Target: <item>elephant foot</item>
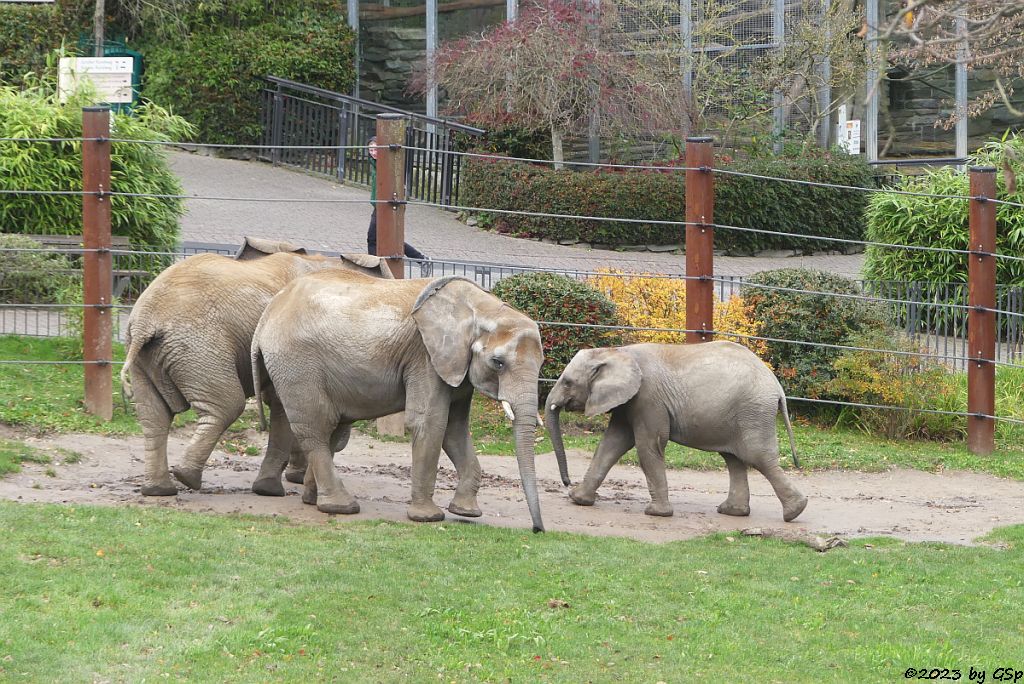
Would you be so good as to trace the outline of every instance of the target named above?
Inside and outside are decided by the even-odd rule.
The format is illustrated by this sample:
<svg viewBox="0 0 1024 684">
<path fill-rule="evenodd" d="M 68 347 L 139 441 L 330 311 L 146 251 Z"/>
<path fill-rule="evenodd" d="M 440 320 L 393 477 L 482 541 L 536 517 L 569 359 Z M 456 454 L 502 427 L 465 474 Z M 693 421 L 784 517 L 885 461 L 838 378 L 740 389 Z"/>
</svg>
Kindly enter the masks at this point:
<svg viewBox="0 0 1024 684">
<path fill-rule="evenodd" d="M 278 477 L 268 477 L 257 479 L 252 485 L 252 490 L 255 494 L 263 496 L 271 496 L 282 497 L 286 495 L 284 487 Z"/>
<path fill-rule="evenodd" d="M 202 469 L 190 469 L 175 466 L 170 470 L 177 480 L 189 488 L 197 491 L 201 489 L 202 475 Z"/>
<path fill-rule="evenodd" d="M 727 500 L 717 507 L 718 513 L 726 515 L 741 517 L 745 516 L 749 516 L 750 512 L 749 504 L 734 504 Z"/>
<path fill-rule="evenodd" d="M 155 484 L 144 484 L 141 488 L 141 492 L 143 496 L 176 496 L 178 492 L 176 485 L 168 478 Z"/>
<path fill-rule="evenodd" d="M 461 506 L 453 500 L 448 506 L 447 510 L 452 513 L 464 517 L 478 517 L 482 516 L 482 512 L 477 506 L 467 507 Z"/>
<path fill-rule="evenodd" d="M 587 492 L 581 489 L 581 485 L 578 485 L 569 491 L 569 498 L 576 504 L 582 506 L 593 506 L 596 500 L 596 492 Z"/>
<path fill-rule="evenodd" d="M 793 500 L 788 504 L 784 504 L 783 509 L 783 517 L 785 522 L 790 522 L 797 518 L 803 511 L 806 507 L 808 500 L 806 496 L 801 496 Z"/>
<path fill-rule="evenodd" d="M 289 467 L 284 474 L 286 480 L 292 483 L 299 484 L 303 484 L 305 475 L 305 469 L 300 470 Z"/>
<path fill-rule="evenodd" d="M 437 522 L 445 520 L 445 514 L 443 510 L 431 502 L 426 503 L 412 504 L 407 508 L 407 515 L 409 519 L 418 522 Z"/>
<path fill-rule="evenodd" d="M 329 514 L 344 514 L 346 515 L 358 513 L 360 510 L 360 505 L 354 498 L 349 501 L 344 500 L 338 501 L 331 501 L 324 499 L 318 498 L 316 506 L 319 511 Z"/>
<path fill-rule="evenodd" d="M 316 485 L 307 485 L 304 489 L 301 497 L 302 503 L 309 505 L 317 505 L 318 491 Z"/>
<path fill-rule="evenodd" d="M 649 516 L 666 517 L 671 517 L 674 513 L 673 507 L 668 503 L 651 502 L 645 509 L 644 513 Z"/>
</svg>

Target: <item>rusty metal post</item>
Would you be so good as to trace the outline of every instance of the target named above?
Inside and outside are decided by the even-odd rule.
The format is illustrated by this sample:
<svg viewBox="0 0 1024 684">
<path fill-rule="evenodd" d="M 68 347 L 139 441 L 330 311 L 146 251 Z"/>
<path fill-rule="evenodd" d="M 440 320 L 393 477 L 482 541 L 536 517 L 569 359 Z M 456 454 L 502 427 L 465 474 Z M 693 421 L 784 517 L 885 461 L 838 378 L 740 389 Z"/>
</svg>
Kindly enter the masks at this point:
<svg viewBox="0 0 1024 684">
<path fill-rule="evenodd" d="M 686 281 L 686 329 L 713 331 L 713 298 L 714 284 L 712 280 L 714 231 L 710 226 L 713 222 L 714 192 L 713 179 L 713 139 L 709 137 L 691 137 L 686 139 L 686 163 L 687 169 L 685 183 L 685 213 L 687 226 L 685 235 Z M 687 332 L 686 343 L 711 341 L 713 335 L 709 333 Z"/>
<path fill-rule="evenodd" d="M 973 454 L 990 454 L 994 449 L 995 420 L 981 415 L 993 416 L 995 412 L 995 372 L 996 298 L 996 204 L 987 200 L 996 198 L 996 168 L 975 166 L 970 169 L 970 201 L 969 228 L 970 232 L 968 278 L 969 315 L 968 320 L 968 347 L 971 360 L 968 365 L 968 413 L 968 448 Z"/>
<path fill-rule="evenodd" d="M 85 407 L 88 412 L 106 420 L 112 419 L 112 304 L 111 212 L 109 195 L 111 167 L 110 158 L 110 107 L 83 107 L 83 142 L 82 146 L 83 190 L 83 236 L 83 300 L 84 306 L 83 346 L 85 389 Z"/>
<path fill-rule="evenodd" d="M 408 119 L 404 115 L 386 113 L 377 115 L 377 145 L 382 148 L 378 151 L 376 182 L 377 212 L 377 255 L 391 257 L 404 256 L 404 225 L 406 192 L 405 183 L 405 144 Z M 402 278 L 404 274 L 404 260 L 400 258 L 390 258 L 388 264 L 395 278 Z"/>
</svg>

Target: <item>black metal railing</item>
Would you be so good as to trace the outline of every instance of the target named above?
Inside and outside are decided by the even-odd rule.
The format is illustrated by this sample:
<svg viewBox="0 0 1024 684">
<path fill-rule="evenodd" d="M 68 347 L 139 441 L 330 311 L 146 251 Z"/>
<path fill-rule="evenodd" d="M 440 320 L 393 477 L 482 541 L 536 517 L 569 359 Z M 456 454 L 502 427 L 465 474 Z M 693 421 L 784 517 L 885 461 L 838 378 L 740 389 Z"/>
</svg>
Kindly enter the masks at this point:
<svg viewBox="0 0 1024 684">
<path fill-rule="evenodd" d="M 388 112 L 409 116 L 406 143 L 410 148 L 406 153 L 405 181 L 409 198 L 450 206 L 458 203 L 458 181 L 461 168 L 461 156 L 453 153 L 455 132 L 479 137 L 484 130 L 442 119 L 435 118 L 276 77 L 271 76 L 266 79 L 271 86 L 261 91 L 261 122 L 262 126 L 260 158 L 273 163 L 300 168 L 309 172 L 365 185 L 372 181 L 372 162 L 366 150 L 367 141 L 376 133 L 376 114 Z M 288 146 L 308 146 L 305 150 Z"/>
</svg>

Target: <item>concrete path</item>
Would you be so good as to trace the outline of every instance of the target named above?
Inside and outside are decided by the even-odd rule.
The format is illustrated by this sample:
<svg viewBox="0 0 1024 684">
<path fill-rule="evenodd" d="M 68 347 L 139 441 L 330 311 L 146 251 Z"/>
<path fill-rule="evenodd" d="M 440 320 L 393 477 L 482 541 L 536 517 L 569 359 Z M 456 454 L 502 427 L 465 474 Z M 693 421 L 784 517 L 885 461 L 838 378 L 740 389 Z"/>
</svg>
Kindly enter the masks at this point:
<svg viewBox="0 0 1024 684">
<path fill-rule="evenodd" d="M 260 162 L 237 161 L 172 150 L 169 155 L 172 168 L 181 178 L 188 196 L 216 197 L 358 200 L 354 203 L 289 203 L 186 200 L 187 213 L 182 222 L 184 241 L 239 244 L 245 235 L 283 239 L 309 248 L 347 252 L 365 252 L 366 231 L 371 210 L 368 190 Z M 476 229 L 456 220 L 453 213 L 430 207 L 408 206 L 406 214 L 406 240 L 434 259 L 506 264 L 569 270 L 591 270 L 603 267 L 640 272 L 683 273 L 685 268 L 683 255 L 582 249 L 514 238 Z M 864 255 L 831 255 L 823 256 L 770 258 L 715 257 L 716 275 L 741 276 L 769 269 L 788 267 L 814 268 L 858 278 Z"/>
</svg>

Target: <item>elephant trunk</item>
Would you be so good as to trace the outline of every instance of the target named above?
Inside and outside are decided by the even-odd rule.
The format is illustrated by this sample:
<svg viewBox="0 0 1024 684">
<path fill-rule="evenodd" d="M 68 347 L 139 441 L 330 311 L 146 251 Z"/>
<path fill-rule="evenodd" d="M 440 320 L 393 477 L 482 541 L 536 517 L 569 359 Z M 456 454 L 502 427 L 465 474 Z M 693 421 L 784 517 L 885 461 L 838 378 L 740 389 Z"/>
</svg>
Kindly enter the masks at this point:
<svg viewBox="0 0 1024 684">
<path fill-rule="evenodd" d="M 536 427 L 537 401 L 535 397 L 532 401 L 518 401 L 513 403 L 515 418 L 513 422 L 513 432 L 516 450 L 516 455 L 523 487 L 533 524 L 533 532 L 543 532 L 544 528 L 541 516 L 534 459 L 535 451 L 535 444 L 534 440 Z"/>
<path fill-rule="evenodd" d="M 556 458 L 562 482 L 566 486 L 570 486 L 571 484 L 567 466 L 566 454 L 560 424 L 560 417 L 562 406 L 557 403 L 549 402 L 548 406 L 545 412 L 545 425 L 548 431 Z"/>
</svg>

